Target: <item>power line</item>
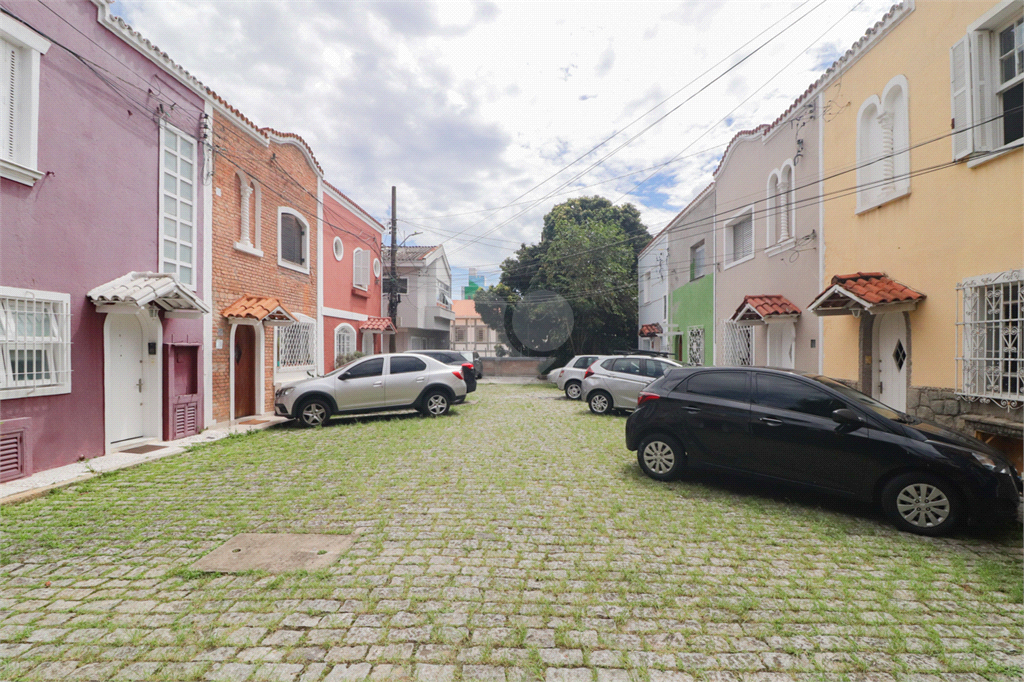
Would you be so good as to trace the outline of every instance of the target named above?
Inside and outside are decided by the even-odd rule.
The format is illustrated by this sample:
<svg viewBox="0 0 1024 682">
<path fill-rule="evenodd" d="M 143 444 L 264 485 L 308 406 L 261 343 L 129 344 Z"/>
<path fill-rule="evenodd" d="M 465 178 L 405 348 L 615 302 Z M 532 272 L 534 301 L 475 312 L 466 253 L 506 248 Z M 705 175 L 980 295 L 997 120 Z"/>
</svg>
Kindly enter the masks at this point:
<svg viewBox="0 0 1024 682">
<path fill-rule="evenodd" d="M 825 4 L 824 0 L 763 43 L 687 98 L 600 159 L 581 171 L 552 191 L 558 191 L 595 168 L 630 144 L 726 75 L 741 65 L 747 60 L 816 10 Z M 485 232 L 482 236 L 489 234 L 527 212 L 529 208 L 524 210 Z M 473 240 L 451 251 L 454 253 L 472 244 Z M 550 193 L 534 201 L 534 206 L 552 195 Z"/>
<path fill-rule="evenodd" d="M 670 99 L 695 83 L 742 50 L 745 47 L 806 5 L 810 0 L 805 1 L 715 64 L 704 71 L 664 100 L 636 118 L 620 130 L 612 134 L 565 166 L 521 194 L 501 209 L 496 209 L 494 213 L 509 207 L 573 166 L 619 135 L 631 126 L 645 117 Z M 733 69 L 737 67 L 756 52 L 790 28 L 787 27 L 738 62 L 674 108 L 628 140 L 625 144 L 616 149 L 613 154 L 634 140 Z M 460 231 L 460 235 L 487 220 L 489 216 Z M 528 208 L 489 231 L 492 232 L 528 210 Z M 532 205 L 544 200 L 551 194 L 534 201 Z M 581 176 L 578 174 L 568 181 L 569 183 Z M 554 191 L 565 187 L 566 182 Z M 824 4 L 823 0 L 814 10 Z M 593 165 L 583 172 L 589 172 Z"/>
</svg>

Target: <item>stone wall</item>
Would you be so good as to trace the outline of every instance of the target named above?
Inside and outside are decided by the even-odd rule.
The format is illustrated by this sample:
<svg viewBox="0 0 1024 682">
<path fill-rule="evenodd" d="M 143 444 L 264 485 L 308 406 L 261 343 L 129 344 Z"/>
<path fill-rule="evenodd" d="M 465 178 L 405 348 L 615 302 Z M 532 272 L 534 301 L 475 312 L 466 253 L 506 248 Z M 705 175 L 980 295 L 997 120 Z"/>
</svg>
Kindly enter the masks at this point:
<svg viewBox="0 0 1024 682">
<path fill-rule="evenodd" d="M 482 357 L 483 371 L 483 377 L 538 377 L 540 365 L 548 360 L 548 358 L 524 357 L 507 358 Z"/>
</svg>

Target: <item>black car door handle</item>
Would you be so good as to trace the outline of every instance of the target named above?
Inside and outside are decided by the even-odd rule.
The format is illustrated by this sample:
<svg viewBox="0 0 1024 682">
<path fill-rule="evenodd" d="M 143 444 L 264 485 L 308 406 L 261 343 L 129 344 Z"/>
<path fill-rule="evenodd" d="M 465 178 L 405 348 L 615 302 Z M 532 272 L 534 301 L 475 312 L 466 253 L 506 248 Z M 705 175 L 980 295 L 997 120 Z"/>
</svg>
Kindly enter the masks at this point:
<svg viewBox="0 0 1024 682">
<path fill-rule="evenodd" d="M 777 426 L 782 425 L 783 422 L 781 420 L 769 417 L 764 417 L 758 420 L 770 426 Z"/>
<path fill-rule="evenodd" d="M 691 414 L 696 414 L 700 412 L 700 409 L 696 407 L 690 406 L 684 406 L 684 410 Z"/>
</svg>

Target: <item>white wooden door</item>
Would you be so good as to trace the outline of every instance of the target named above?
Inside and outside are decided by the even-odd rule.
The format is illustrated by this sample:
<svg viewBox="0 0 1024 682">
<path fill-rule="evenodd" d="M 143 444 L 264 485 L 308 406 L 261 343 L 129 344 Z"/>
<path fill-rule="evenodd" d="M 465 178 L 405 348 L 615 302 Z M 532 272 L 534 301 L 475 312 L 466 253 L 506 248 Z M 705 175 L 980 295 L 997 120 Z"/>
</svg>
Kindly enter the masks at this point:
<svg viewBox="0 0 1024 682">
<path fill-rule="evenodd" d="M 795 325 L 791 322 L 776 322 L 767 325 L 768 366 L 791 369 L 795 367 Z"/>
<path fill-rule="evenodd" d="M 875 350 L 877 357 L 877 384 L 873 392 L 876 398 L 883 403 L 900 411 L 906 411 L 907 366 L 909 359 L 907 348 L 907 339 L 906 326 L 903 313 L 896 312 L 884 315 L 875 322 L 879 325 Z"/>
<path fill-rule="evenodd" d="M 114 443 L 144 436 L 144 398 L 146 394 L 143 376 L 144 351 L 142 329 L 136 315 L 111 314 L 109 325 L 110 351 L 106 360 L 112 364 L 108 373 L 110 385 L 106 387 L 107 398 L 112 408 L 107 412 L 112 422 L 106 426 L 110 442 Z"/>
</svg>

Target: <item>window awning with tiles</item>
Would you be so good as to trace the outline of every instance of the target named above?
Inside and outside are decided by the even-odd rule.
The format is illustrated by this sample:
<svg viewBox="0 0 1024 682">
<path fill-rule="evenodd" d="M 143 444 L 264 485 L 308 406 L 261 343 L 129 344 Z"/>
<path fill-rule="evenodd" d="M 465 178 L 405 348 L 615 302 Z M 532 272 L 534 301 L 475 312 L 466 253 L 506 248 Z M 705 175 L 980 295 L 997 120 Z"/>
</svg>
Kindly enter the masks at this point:
<svg viewBox="0 0 1024 682">
<path fill-rule="evenodd" d="M 832 278 L 830 287 L 817 296 L 807 309 L 818 315 L 835 315 L 858 314 L 864 311 L 874 314 L 914 310 L 918 304 L 926 298 L 925 294 L 912 289 L 880 272 L 858 272 L 847 275 L 837 275 Z"/>
<path fill-rule="evenodd" d="M 764 324 L 770 321 L 789 319 L 794 319 L 801 314 L 801 310 L 786 298 L 780 295 L 749 295 L 744 297 L 743 301 L 730 319 L 733 323 L 742 324 Z"/>
<path fill-rule="evenodd" d="M 98 312 L 135 312 L 152 304 L 166 311 L 170 317 L 182 317 L 195 318 L 211 312 L 211 308 L 173 275 L 150 272 L 130 272 L 125 275 L 95 288 L 88 292 L 87 296 L 96 306 Z"/>
<path fill-rule="evenodd" d="M 377 334 L 388 334 L 397 333 L 393 325 L 390 317 L 370 317 L 360 325 L 359 330 L 365 332 L 369 332 Z"/>
<path fill-rule="evenodd" d="M 288 311 L 278 298 L 251 296 L 243 296 L 222 311 L 222 315 L 232 323 L 262 323 L 267 326 L 285 326 L 293 324 L 299 321 L 297 317 Z"/>
<path fill-rule="evenodd" d="M 644 337 L 655 337 L 663 333 L 663 330 L 660 324 L 656 323 L 646 324 L 641 326 L 639 336 Z"/>
</svg>

